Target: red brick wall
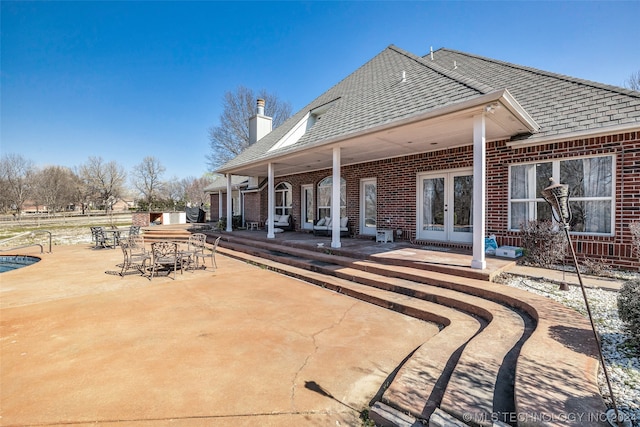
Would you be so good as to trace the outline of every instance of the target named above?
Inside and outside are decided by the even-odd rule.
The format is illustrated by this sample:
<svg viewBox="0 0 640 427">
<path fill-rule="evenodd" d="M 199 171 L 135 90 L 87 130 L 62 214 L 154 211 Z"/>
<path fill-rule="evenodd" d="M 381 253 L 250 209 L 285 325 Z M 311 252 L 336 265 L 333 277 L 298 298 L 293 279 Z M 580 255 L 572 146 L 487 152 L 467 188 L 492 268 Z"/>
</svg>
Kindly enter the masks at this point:
<svg viewBox="0 0 640 427">
<path fill-rule="evenodd" d="M 473 146 L 467 146 L 454 149 L 413 155 L 342 167 L 341 174 L 346 181 L 347 201 L 347 212 L 352 230 L 359 235 L 360 199 L 359 195 L 360 180 L 366 178 L 376 178 L 378 206 L 377 215 L 377 223 L 380 227 L 403 230 L 405 238 L 414 239 L 416 226 L 416 174 L 425 172 L 441 170 L 443 165 L 448 169 L 472 167 L 473 161 Z M 310 173 L 283 177 L 276 180 L 275 185 L 284 181 L 289 182 L 293 189 L 293 213 L 297 229 L 300 220 L 301 186 L 308 183 L 317 186 L 318 182 L 332 174 L 331 168 Z M 264 198 L 266 204 L 266 191 Z"/>
<path fill-rule="evenodd" d="M 149 226 L 150 224 L 150 216 L 148 212 L 136 212 L 132 214 L 132 225 L 136 226 L 145 227 Z"/>
<path fill-rule="evenodd" d="M 640 132 L 631 132 L 622 134 L 573 140 L 557 143 L 518 148 L 508 148 L 505 142 L 494 142 L 487 144 L 487 234 L 495 233 L 501 245 L 520 245 L 520 239 L 517 232 L 507 232 L 508 189 L 507 185 L 509 166 L 513 164 L 569 158 L 578 156 L 615 155 L 616 184 L 615 189 L 616 200 L 615 211 L 614 236 L 598 236 L 572 235 L 572 239 L 577 256 L 581 258 L 601 259 L 607 263 L 626 268 L 640 268 L 640 261 L 632 253 L 631 236 L 628 225 L 635 221 L 640 221 Z"/>
<path fill-rule="evenodd" d="M 210 215 L 211 221 L 220 221 L 219 212 L 219 193 L 215 192 L 210 194 Z M 222 193 L 222 217 L 226 217 L 226 193 Z"/>
<path fill-rule="evenodd" d="M 248 221 L 264 223 L 264 219 L 261 218 L 261 208 L 262 192 L 250 192 L 244 194 L 244 216 L 245 222 L 250 222 Z"/>
</svg>

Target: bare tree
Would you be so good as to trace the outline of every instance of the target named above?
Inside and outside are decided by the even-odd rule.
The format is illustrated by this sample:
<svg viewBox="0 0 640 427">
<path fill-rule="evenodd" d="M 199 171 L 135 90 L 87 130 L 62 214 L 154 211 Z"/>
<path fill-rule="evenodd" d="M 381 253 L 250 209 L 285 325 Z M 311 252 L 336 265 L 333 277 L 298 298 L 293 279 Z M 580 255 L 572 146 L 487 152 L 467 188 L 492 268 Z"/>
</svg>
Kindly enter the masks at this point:
<svg viewBox="0 0 640 427">
<path fill-rule="evenodd" d="M 222 103 L 223 111 L 219 118 L 220 125 L 209 129 L 209 135 L 211 154 L 207 155 L 208 163 L 213 170 L 235 157 L 249 146 L 249 119 L 256 114 L 256 100 L 260 98 L 265 100 L 265 115 L 271 117 L 273 129 L 277 127 L 291 116 L 291 106 L 289 102 L 281 101 L 277 95 L 269 93 L 263 89 L 257 94 L 252 90 L 240 85 L 235 92 L 226 92 Z"/>
<path fill-rule="evenodd" d="M 78 168 L 78 174 L 85 186 L 86 193 L 91 201 L 98 204 L 107 211 L 111 208 L 112 204 L 122 195 L 127 175 L 123 167 L 114 161 L 106 162 L 100 157 L 89 157 L 88 161 Z"/>
<path fill-rule="evenodd" d="M 31 195 L 32 186 L 31 179 L 35 170 L 32 161 L 27 159 L 20 154 L 4 154 L 0 160 L 0 183 L 2 187 L 1 197 L 3 198 L 2 205 L 10 210 L 15 210 L 17 215 L 20 215 L 25 202 Z"/>
<path fill-rule="evenodd" d="M 79 180 L 76 174 L 69 169 L 61 166 L 49 166 L 35 173 L 33 181 L 35 186 L 34 199 L 38 205 L 46 206 L 49 213 L 64 212 L 68 206 L 72 205 L 77 202 L 76 195 L 76 190 Z"/>
<path fill-rule="evenodd" d="M 201 206 L 207 204 L 209 200 L 204 190 L 212 181 L 212 179 L 206 176 L 204 176 L 199 178 L 189 177 L 182 180 L 184 188 L 185 198 L 186 202 L 191 204 L 193 206 Z"/>
<path fill-rule="evenodd" d="M 162 195 L 163 187 L 162 176 L 165 172 L 165 168 L 156 157 L 146 156 L 140 164 L 134 166 L 133 171 L 132 184 L 139 192 L 149 211 L 150 211 L 154 202 Z"/>
<path fill-rule="evenodd" d="M 168 181 L 164 183 L 163 190 L 164 196 L 169 203 L 173 205 L 173 209 L 179 208 L 182 209 L 186 202 L 185 203 L 184 193 L 185 195 L 183 182 L 174 176 Z"/>
<path fill-rule="evenodd" d="M 633 73 L 632 73 L 628 80 L 625 81 L 625 87 L 636 91 L 640 91 L 640 70 Z"/>
</svg>

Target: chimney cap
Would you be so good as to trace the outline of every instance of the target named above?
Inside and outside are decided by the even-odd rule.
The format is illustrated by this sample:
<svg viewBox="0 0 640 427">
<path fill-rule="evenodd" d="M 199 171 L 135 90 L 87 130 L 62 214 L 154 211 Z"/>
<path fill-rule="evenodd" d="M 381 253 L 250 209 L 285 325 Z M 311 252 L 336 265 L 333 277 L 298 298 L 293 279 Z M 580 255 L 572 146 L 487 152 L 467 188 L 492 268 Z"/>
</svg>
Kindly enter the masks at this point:
<svg viewBox="0 0 640 427">
<path fill-rule="evenodd" d="M 257 115 L 263 115 L 265 114 L 264 110 L 265 104 L 265 100 L 260 98 L 258 98 L 257 101 Z"/>
</svg>

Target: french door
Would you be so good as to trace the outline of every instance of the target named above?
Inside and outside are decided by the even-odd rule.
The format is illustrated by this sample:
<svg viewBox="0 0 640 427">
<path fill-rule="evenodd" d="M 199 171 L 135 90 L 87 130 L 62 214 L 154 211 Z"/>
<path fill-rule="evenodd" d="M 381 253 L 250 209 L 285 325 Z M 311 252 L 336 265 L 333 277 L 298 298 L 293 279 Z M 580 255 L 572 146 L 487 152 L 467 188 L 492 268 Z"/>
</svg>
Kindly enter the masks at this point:
<svg viewBox="0 0 640 427">
<path fill-rule="evenodd" d="M 375 178 L 371 178 L 369 179 L 362 179 L 360 185 L 360 234 L 365 235 L 376 235 L 377 219 L 377 182 Z"/>
<path fill-rule="evenodd" d="M 308 229 L 312 230 L 314 221 L 314 191 L 313 193 L 314 185 L 303 185 L 301 188 L 301 198 L 302 196 L 301 205 L 301 218 L 302 222 L 301 227 L 303 229 Z"/>
<path fill-rule="evenodd" d="M 417 239 L 459 242 L 472 242 L 473 234 L 473 170 L 457 170 L 453 171 L 424 174 L 418 175 L 417 196 Z"/>
</svg>

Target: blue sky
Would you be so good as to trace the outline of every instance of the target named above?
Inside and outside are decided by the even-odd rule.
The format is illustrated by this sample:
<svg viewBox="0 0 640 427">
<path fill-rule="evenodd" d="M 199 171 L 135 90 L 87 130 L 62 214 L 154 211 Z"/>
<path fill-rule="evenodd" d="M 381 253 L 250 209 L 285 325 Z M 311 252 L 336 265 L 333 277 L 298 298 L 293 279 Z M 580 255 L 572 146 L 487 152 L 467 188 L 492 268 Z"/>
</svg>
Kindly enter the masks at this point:
<svg viewBox="0 0 640 427">
<path fill-rule="evenodd" d="M 427 54 L 430 48 L 445 47 L 572 76 L 620 86 L 640 67 L 640 1 L 503 2 L 367 1 L 339 2 L 180 2 L 160 1 L 15 2 L 1 1 L 1 99 L 0 144 L 2 153 L 18 153 L 40 166 L 55 165 L 75 167 L 94 155 L 119 162 L 128 172 L 147 155 L 156 156 L 166 168 L 165 178 L 199 177 L 208 170 L 205 156 L 210 152 L 207 129 L 218 124 L 223 94 L 241 85 L 276 93 L 298 110 L 391 44 L 419 55 Z"/>
</svg>

